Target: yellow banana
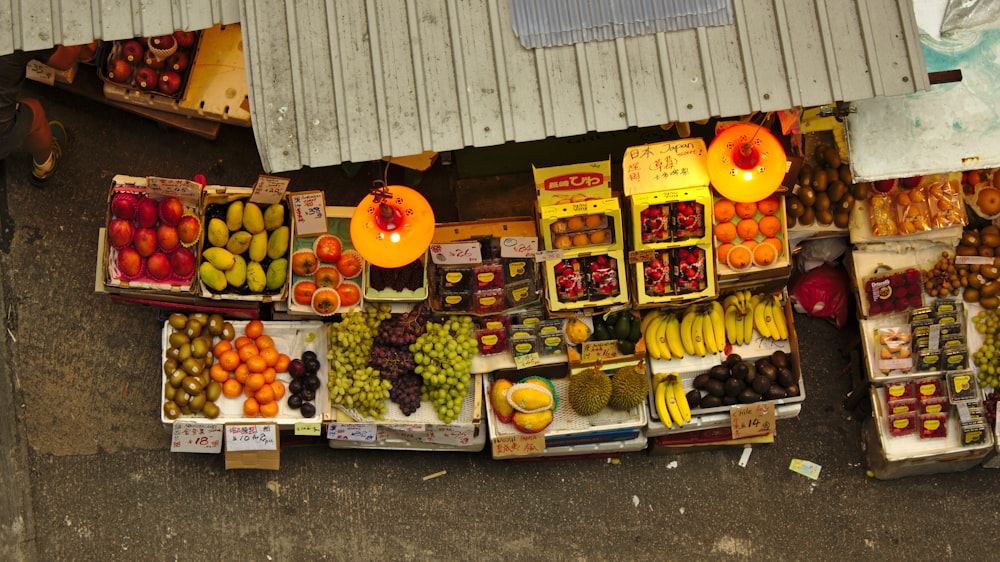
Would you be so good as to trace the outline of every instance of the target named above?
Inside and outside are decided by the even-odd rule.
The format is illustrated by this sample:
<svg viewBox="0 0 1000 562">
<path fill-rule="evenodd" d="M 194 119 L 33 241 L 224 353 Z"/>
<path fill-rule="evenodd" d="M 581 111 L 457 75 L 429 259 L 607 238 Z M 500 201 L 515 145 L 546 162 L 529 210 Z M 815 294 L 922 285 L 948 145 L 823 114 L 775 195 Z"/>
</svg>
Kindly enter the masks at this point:
<svg viewBox="0 0 1000 562">
<path fill-rule="evenodd" d="M 738 311 L 735 305 L 726 308 L 724 319 L 725 324 L 724 327 L 727 340 L 734 345 L 738 344 L 738 338 L 742 335 L 737 333 L 737 324 L 736 320 Z"/>
<path fill-rule="evenodd" d="M 664 321 L 664 317 L 658 316 L 649 322 L 644 333 L 644 340 L 646 344 L 647 351 L 652 359 L 658 360 L 664 358 L 663 353 L 658 341 L 657 334 L 658 330 L 657 329 L 658 324 Z M 669 359 L 669 356 L 665 358 Z"/>
<path fill-rule="evenodd" d="M 784 309 L 779 297 L 776 294 L 773 298 L 772 316 L 777 333 L 776 339 L 783 340 L 787 340 L 789 336 L 787 322 L 784 313 Z"/>
<path fill-rule="evenodd" d="M 695 313 L 693 323 L 691 327 L 691 338 L 695 353 L 694 354 L 704 358 L 707 354 L 707 350 L 704 335 L 704 326 L 705 316 L 699 313 Z"/>
<path fill-rule="evenodd" d="M 670 348 L 667 332 L 667 328 L 674 316 L 671 314 L 664 314 L 657 322 L 655 335 L 657 339 L 658 348 L 662 359 L 666 360 L 670 360 L 673 358 L 673 354 Z"/>
<path fill-rule="evenodd" d="M 654 398 L 654 404 L 660 421 L 668 428 L 672 428 L 673 424 L 671 420 L 669 412 L 666 405 L 666 391 L 668 387 L 667 382 L 662 381 L 655 385 Z"/>
<path fill-rule="evenodd" d="M 765 312 L 765 321 L 770 332 L 771 339 L 778 340 L 780 335 L 777 326 L 775 322 L 774 301 L 769 296 L 765 301 L 766 305 Z"/>
<path fill-rule="evenodd" d="M 672 382 L 678 379 L 676 374 L 671 374 L 663 384 L 667 386 L 665 390 L 665 396 L 666 408 L 670 417 L 678 427 L 682 427 L 684 423 L 676 397 L 673 391 L 670 387 L 678 383 Z"/>
<path fill-rule="evenodd" d="M 675 377 L 675 382 L 672 387 L 682 420 L 686 423 L 691 421 L 691 417 L 690 408 L 686 394 L 683 389 L 683 386 L 679 377 Z"/>
<path fill-rule="evenodd" d="M 754 324 L 753 323 L 753 307 L 748 300 L 747 304 L 748 308 L 743 317 L 742 327 L 743 333 L 743 344 L 748 344 L 752 341 Z"/>
<path fill-rule="evenodd" d="M 692 309 L 688 309 L 684 314 L 681 320 L 680 327 L 680 334 L 683 350 L 688 355 L 695 355 L 696 353 L 693 338 L 693 325 L 697 315 Z"/>
<path fill-rule="evenodd" d="M 643 334 L 645 336 L 647 328 L 652 321 L 662 315 L 661 310 L 656 309 L 649 312 L 641 318 L 640 323 L 640 330 Z"/>
<path fill-rule="evenodd" d="M 724 309 L 728 310 L 730 308 L 739 306 L 739 292 L 728 295 L 725 297 L 722 304 L 723 304 Z"/>
<path fill-rule="evenodd" d="M 681 339 L 680 321 L 675 314 L 670 314 L 665 323 L 665 337 L 668 349 L 673 357 L 679 359 L 684 358 L 684 348 Z"/>
<path fill-rule="evenodd" d="M 710 312 L 702 313 L 703 320 L 702 327 L 703 325 L 702 334 L 706 349 L 709 354 L 714 354 L 718 353 L 717 342 L 714 329 L 714 321 Z"/>
<path fill-rule="evenodd" d="M 763 338 L 772 338 L 771 333 L 766 319 L 767 313 L 767 305 L 766 301 L 761 301 L 755 305 L 753 314 L 754 322 L 754 326 Z"/>
<path fill-rule="evenodd" d="M 720 352 L 724 350 L 726 342 L 725 324 L 724 315 L 725 313 L 721 303 L 714 301 L 711 304 L 711 316 L 715 338 L 716 349 Z"/>
</svg>

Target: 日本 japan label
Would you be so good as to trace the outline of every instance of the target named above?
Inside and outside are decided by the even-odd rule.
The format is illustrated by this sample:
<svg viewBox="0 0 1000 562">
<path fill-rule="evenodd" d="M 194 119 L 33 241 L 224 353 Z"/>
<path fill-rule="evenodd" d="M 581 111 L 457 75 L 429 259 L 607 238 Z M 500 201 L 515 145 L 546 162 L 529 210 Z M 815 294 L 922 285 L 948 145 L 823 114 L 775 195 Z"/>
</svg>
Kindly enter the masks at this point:
<svg viewBox="0 0 1000 562">
<path fill-rule="evenodd" d="M 179 423 L 174 422 L 172 430 L 171 452 L 202 453 L 220 453 L 222 448 L 223 424 Z"/>
</svg>

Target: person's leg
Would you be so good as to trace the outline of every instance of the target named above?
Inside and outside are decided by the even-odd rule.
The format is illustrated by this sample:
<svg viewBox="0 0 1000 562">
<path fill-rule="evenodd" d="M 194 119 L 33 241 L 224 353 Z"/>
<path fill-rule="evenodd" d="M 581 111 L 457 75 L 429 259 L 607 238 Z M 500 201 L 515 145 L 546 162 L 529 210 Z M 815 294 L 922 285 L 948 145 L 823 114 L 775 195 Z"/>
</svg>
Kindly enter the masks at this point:
<svg viewBox="0 0 1000 562">
<path fill-rule="evenodd" d="M 31 109 L 33 116 L 31 127 L 28 136 L 25 140 L 24 147 L 32 156 L 36 167 L 45 165 L 52 155 L 52 133 L 44 109 L 38 100 L 31 98 L 19 99 L 19 103 L 26 105 Z"/>
</svg>

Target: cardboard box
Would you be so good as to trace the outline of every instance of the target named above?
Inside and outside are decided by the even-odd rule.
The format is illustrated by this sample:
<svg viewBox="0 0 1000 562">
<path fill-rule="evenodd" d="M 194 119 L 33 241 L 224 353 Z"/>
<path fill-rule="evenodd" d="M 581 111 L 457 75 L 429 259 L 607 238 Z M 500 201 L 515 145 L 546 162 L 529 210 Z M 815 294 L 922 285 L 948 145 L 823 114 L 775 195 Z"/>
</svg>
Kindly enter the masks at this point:
<svg viewBox="0 0 1000 562">
<path fill-rule="evenodd" d="M 101 80 L 113 87 L 126 90 L 123 96 L 156 97 L 175 100 L 183 98 L 189 81 L 189 76 L 193 68 L 200 41 L 200 32 L 194 31 L 194 43 L 189 46 L 182 46 L 175 41 L 176 48 L 157 51 L 149 48 L 147 41 L 152 38 L 137 38 L 121 41 L 113 41 L 99 58 L 98 75 Z M 173 72 L 179 77 L 176 91 L 168 92 L 160 88 L 162 76 L 164 72 Z M 140 78 L 139 74 L 143 67 L 153 71 L 149 78 L 155 81 L 147 87 L 142 87 L 139 83 Z M 142 49 L 136 60 L 128 61 L 127 56 L 133 54 L 126 51 L 133 48 Z M 123 79 L 119 71 L 127 71 L 127 76 Z M 163 59 L 155 55 L 170 53 Z M 147 64 L 147 55 L 153 63 Z M 179 69 L 173 68 L 175 64 L 183 67 Z"/>
<path fill-rule="evenodd" d="M 765 265 L 758 263 L 757 258 L 751 253 L 751 261 L 745 268 L 735 268 L 729 265 L 732 261 L 727 254 L 725 262 L 722 257 L 728 247 L 715 236 L 714 241 L 718 258 L 719 282 L 723 283 L 732 280 L 738 280 L 753 275 L 761 279 L 771 276 L 786 277 L 790 274 L 791 266 L 791 249 L 789 244 L 787 223 L 785 219 L 785 200 L 783 196 L 775 196 L 778 202 L 778 209 L 772 216 L 780 222 L 780 229 L 775 236 L 767 237 L 759 233 L 749 239 L 757 244 L 768 243 L 774 243 L 774 239 L 778 239 L 774 246 L 780 246 L 780 252 L 777 257 L 772 263 Z M 728 222 L 735 229 L 741 220 L 738 213 Z M 759 223 L 766 215 L 758 210 L 752 218 Z M 738 233 L 735 238 L 730 244 L 739 246 L 743 240 Z M 714 231 L 718 234 L 719 222 L 714 221 Z M 723 198 L 716 197 L 715 203 Z"/>
<path fill-rule="evenodd" d="M 302 236 L 293 233 L 290 242 L 287 301 L 288 313 L 292 315 L 313 316 L 329 316 L 351 311 L 360 311 L 364 308 L 365 278 L 367 264 L 354 249 L 350 234 L 350 221 L 354 208 L 327 206 L 325 210 L 327 226 L 326 235 Z M 322 268 L 335 268 L 338 273 L 335 287 L 339 288 L 346 284 L 353 285 L 358 297 L 356 302 L 347 304 L 342 301 L 340 306 L 335 311 L 321 315 L 312 307 L 311 303 L 299 302 L 295 287 L 300 282 L 312 282 L 319 286 L 327 281 L 320 280 L 324 271 L 330 271 Z M 347 276 L 353 271 L 347 271 L 336 264 L 322 261 L 316 256 L 315 245 L 325 236 L 335 236 L 341 244 L 341 254 L 354 253 L 363 265 L 353 276 Z M 312 275 L 298 275 L 293 271 L 292 262 L 297 252 L 311 252 L 317 261 L 317 271 Z"/>
</svg>

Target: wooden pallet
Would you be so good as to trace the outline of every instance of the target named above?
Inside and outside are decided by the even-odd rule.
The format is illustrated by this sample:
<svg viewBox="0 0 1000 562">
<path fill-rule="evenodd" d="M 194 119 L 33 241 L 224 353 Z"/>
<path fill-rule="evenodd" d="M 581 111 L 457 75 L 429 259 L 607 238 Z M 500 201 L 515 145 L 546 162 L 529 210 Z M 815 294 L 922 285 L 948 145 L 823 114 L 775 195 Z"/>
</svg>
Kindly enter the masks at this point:
<svg viewBox="0 0 1000 562">
<path fill-rule="evenodd" d="M 238 24 L 224 26 L 218 25 L 202 32 L 183 99 L 174 99 L 105 82 L 103 88 L 105 97 L 111 100 L 177 114 L 247 127 L 251 127 L 241 28 Z"/>
</svg>

